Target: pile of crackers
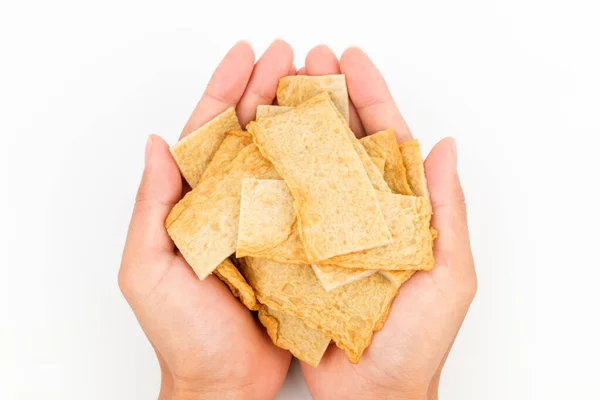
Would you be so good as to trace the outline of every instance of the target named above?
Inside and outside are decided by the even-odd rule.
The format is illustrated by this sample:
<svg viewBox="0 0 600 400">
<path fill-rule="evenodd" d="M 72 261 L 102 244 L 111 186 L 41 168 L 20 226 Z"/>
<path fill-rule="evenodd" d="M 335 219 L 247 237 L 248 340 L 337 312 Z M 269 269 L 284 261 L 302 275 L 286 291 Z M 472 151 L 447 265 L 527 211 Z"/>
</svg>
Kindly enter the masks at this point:
<svg viewBox="0 0 600 400">
<path fill-rule="evenodd" d="M 430 226 L 431 210 L 419 144 L 415 139 L 398 144 L 393 131 L 388 129 L 358 140 L 349 127 L 349 99 L 344 75 L 290 76 L 280 80 L 277 92 L 277 106 L 258 106 L 256 119 L 243 130 L 232 107 L 173 146 L 171 150 L 184 178 L 192 188 L 168 215 L 165 225 L 176 246 L 201 280 L 213 273 L 224 282 L 246 307 L 256 312 L 274 344 L 288 350 L 298 358 L 314 366 L 318 364 L 331 341 L 345 351 L 350 362 L 357 363 L 376 331 L 382 328 L 398 290 L 417 270 L 429 270 L 434 266 L 433 247 L 436 231 Z"/>
</svg>

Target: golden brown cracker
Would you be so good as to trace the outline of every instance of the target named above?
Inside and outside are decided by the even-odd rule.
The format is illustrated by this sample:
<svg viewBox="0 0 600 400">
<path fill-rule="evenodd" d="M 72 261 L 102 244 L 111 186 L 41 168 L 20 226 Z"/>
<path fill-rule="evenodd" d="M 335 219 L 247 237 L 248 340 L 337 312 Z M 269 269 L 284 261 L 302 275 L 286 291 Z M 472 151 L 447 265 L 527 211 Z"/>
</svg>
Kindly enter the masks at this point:
<svg viewBox="0 0 600 400">
<path fill-rule="evenodd" d="M 383 175 L 386 182 L 394 193 L 408 195 L 413 194 L 407 180 L 407 176 L 401 153 L 392 129 L 387 129 L 365 137 L 360 140 L 370 157 L 380 157 L 385 160 L 384 171 Z"/>
<path fill-rule="evenodd" d="M 227 166 L 238 154 L 242 149 L 252 143 L 252 137 L 247 131 L 233 131 L 227 132 L 223 141 L 204 171 L 201 179 L 205 179 L 212 176 L 220 174 L 225 171 Z"/>
<path fill-rule="evenodd" d="M 235 251 L 237 237 L 242 179 L 250 177 L 269 178 L 278 177 L 271 164 L 262 157 L 256 146 L 250 145 L 242 149 L 222 174 L 204 180 L 175 205 L 167 217 L 165 225 L 169 234 L 183 256 L 193 269 L 199 278 L 203 279 L 213 271 L 221 262 Z"/>
<path fill-rule="evenodd" d="M 236 297 L 249 309 L 255 311 L 259 309 L 259 304 L 256 299 L 253 289 L 246 281 L 234 264 L 228 259 L 226 259 L 215 269 L 214 274 L 227 285 L 232 293 Z"/>
<path fill-rule="evenodd" d="M 257 107 L 255 120 L 262 118 L 269 117 L 277 115 L 290 110 L 294 107 L 277 106 L 273 105 L 258 105 Z"/>
<path fill-rule="evenodd" d="M 308 326 L 300 319 L 270 308 L 266 306 L 262 306 L 259 310 L 258 315 L 260 322 L 266 327 L 267 332 L 274 344 L 281 348 L 288 350 L 297 358 L 305 362 L 314 367 L 317 367 L 324 354 L 327 349 L 331 339 L 323 333 Z"/>
<path fill-rule="evenodd" d="M 346 268 L 400 270 L 431 269 L 433 264 L 432 241 L 430 227 L 431 209 L 427 199 L 411 196 L 406 196 L 389 193 L 376 192 L 376 196 L 381 206 L 385 220 L 392 234 L 393 243 L 367 250 L 337 256 L 315 263 L 321 265 L 334 265 Z M 268 228 L 273 234 L 258 236 L 252 234 L 240 241 L 236 250 L 237 257 L 248 256 L 265 258 L 285 263 L 300 264 L 309 264 L 294 218 L 295 213 L 292 204 L 291 195 L 286 195 L 287 186 L 281 181 L 269 182 L 271 191 L 276 185 L 279 200 L 269 206 L 271 215 Z M 255 214 L 254 218 L 260 218 L 267 206 L 260 203 L 265 196 L 256 196 L 253 203 L 246 205 L 249 214 Z M 252 226 L 247 226 L 243 220 L 240 224 L 240 229 L 248 232 L 252 230 Z M 266 191 L 267 188 L 261 188 L 263 181 L 259 180 L 253 190 Z M 289 236 L 275 234 L 278 232 L 290 232 Z"/>
<path fill-rule="evenodd" d="M 345 350 L 351 363 L 357 363 L 366 347 L 371 343 L 373 332 L 387 312 L 397 290 L 393 284 L 380 274 L 374 274 L 329 292 L 325 291 L 309 265 L 289 265 L 256 258 L 247 258 L 243 267 L 243 272 L 247 280 L 255 290 L 258 300 L 272 309 L 300 318 L 310 327 L 320 331 L 334 340 L 339 347 Z"/>
<path fill-rule="evenodd" d="M 170 149 L 172 154 L 178 165 L 182 174 L 191 187 L 196 186 L 208 164 L 224 139 L 227 131 L 241 130 L 234 108 L 230 107 L 222 113 L 217 116 L 192 133 L 183 138 Z"/>
<path fill-rule="evenodd" d="M 356 269 L 352 269 L 340 267 L 333 265 L 316 265 L 311 265 L 316 276 L 327 292 L 330 291 L 355 281 L 369 276 L 372 274 L 377 272 L 376 270 Z"/>
<path fill-rule="evenodd" d="M 344 118 L 347 123 L 349 120 L 349 100 L 346 83 L 345 75 L 336 75 L 314 76 L 296 75 L 298 76 L 288 76 L 280 79 L 277 91 L 277 101 L 280 106 L 296 106 L 306 101 L 324 91 L 330 95 L 333 102 Z"/>
<path fill-rule="evenodd" d="M 339 120 L 333 104 L 328 96 L 321 96 L 320 100 L 308 105 L 304 104 L 283 114 L 249 123 L 248 128 L 261 152 L 274 166 L 285 181 L 293 196 L 299 232 L 309 261 L 323 260 L 333 256 L 380 246 L 390 243 L 391 239 L 372 185 L 352 142 L 345 132 L 344 124 Z"/>
<path fill-rule="evenodd" d="M 404 163 L 406 167 L 407 177 L 408 182 L 414 195 L 424 197 L 429 199 L 429 195 L 426 178 L 424 170 L 424 165 L 419 142 L 415 139 L 401 143 L 399 146 L 400 151 L 402 155 Z"/>
</svg>

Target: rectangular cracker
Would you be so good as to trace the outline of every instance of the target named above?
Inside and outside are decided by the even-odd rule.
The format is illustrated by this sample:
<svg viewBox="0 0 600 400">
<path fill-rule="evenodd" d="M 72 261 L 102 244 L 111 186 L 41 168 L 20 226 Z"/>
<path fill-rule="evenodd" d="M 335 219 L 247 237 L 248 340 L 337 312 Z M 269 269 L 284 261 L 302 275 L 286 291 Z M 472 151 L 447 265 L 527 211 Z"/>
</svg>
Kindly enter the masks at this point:
<svg viewBox="0 0 600 400">
<path fill-rule="evenodd" d="M 238 298 L 247 308 L 254 311 L 258 310 L 260 305 L 257 301 L 254 291 L 233 263 L 228 259 L 226 259 L 215 269 L 214 274 L 227 285 L 234 296 Z"/>
<path fill-rule="evenodd" d="M 416 271 L 412 270 L 392 271 L 381 270 L 378 272 L 385 277 L 397 288 L 398 288 L 412 277 Z"/>
<path fill-rule="evenodd" d="M 347 123 L 349 120 L 349 100 L 346 83 L 345 75 L 306 76 L 300 75 L 288 76 L 280 79 L 277 91 L 277 101 L 280 106 L 296 106 L 325 91 L 330 95 L 333 102 Z"/>
<path fill-rule="evenodd" d="M 281 348 L 288 350 L 297 358 L 305 362 L 314 367 L 317 367 L 324 354 L 327 349 L 331 339 L 323 333 L 308 326 L 300 319 L 270 308 L 266 306 L 262 306 L 259 310 L 258 314 L 259 320 L 266 328 L 267 332 L 274 344 Z"/>
<path fill-rule="evenodd" d="M 368 176 L 354 147 L 345 130 L 329 97 L 325 94 L 312 103 L 308 102 L 285 113 L 250 123 L 248 128 L 261 152 L 272 163 L 286 183 L 294 198 L 293 206 L 297 214 L 297 224 L 307 257 L 310 262 L 322 260 L 338 255 L 385 245 L 391 242 L 391 237 Z"/>
<path fill-rule="evenodd" d="M 277 115 L 290 110 L 294 107 L 277 106 L 273 105 L 258 105 L 257 107 L 255 120 L 262 118 L 269 117 Z"/>
<path fill-rule="evenodd" d="M 316 276 L 326 291 L 330 291 L 371 275 L 377 272 L 376 270 L 354 269 L 345 268 L 332 265 L 317 265 L 313 264 L 311 266 Z"/>
<path fill-rule="evenodd" d="M 364 147 L 370 157 L 380 157 L 385 160 L 384 171 L 383 175 L 386 182 L 394 193 L 408 195 L 413 195 L 407 179 L 407 175 L 402 156 L 394 133 L 392 129 L 387 129 L 365 137 L 360 140 Z"/>
<path fill-rule="evenodd" d="M 429 194 L 424 169 L 424 165 L 421 151 L 419 141 L 415 139 L 403 142 L 399 145 L 399 149 L 402 155 L 404 163 L 406 167 L 407 175 L 407 179 L 412 191 L 416 196 L 420 196 L 429 199 Z"/>
<path fill-rule="evenodd" d="M 176 161 L 182 174 L 191 187 L 196 186 L 208 164 L 224 139 L 227 131 L 241 130 L 234 108 L 230 107 L 222 113 L 218 115 L 195 131 L 183 138 L 170 149 L 172 154 Z"/>
<path fill-rule="evenodd" d="M 346 268 L 361 269 L 408 270 L 431 269 L 433 265 L 432 238 L 430 228 L 431 209 L 429 203 L 425 198 L 380 192 L 375 192 L 385 219 L 394 241 L 390 244 L 362 251 L 336 256 L 312 264 L 327 265 L 334 265 Z M 240 220 L 237 252 L 237 257 L 248 256 L 265 258 L 285 263 L 300 264 L 309 264 L 297 226 L 292 197 L 285 183 L 281 181 L 266 182 L 258 180 L 252 189 L 254 193 L 243 196 L 241 205 L 246 216 Z M 261 226 L 262 232 L 258 233 L 253 229 L 252 220 L 257 220 L 264 216 L 267 208 L 270 215 L 268 224 Z M 279 200 L 265 204 L 273 196 L 272 192 L 276 192 Z"/>
<path fill-rule="evenodd" d="M 370 344 L 373 333 L 387 313 L 397 291 L 396 287 L 380 274 L 375 274 L 329 292 L 325 291 L 309 265 L 289 265 L 256 258 L 247 258 L 243 270 L 246 279 L 255 290 L 258 300 L 272 309 L 300 318 L 310 327 L 320 331 L 332 338 L 339 347 L 345 350 L 351 363 L 357 363 L 365 348 Z"/>
<path fill-rule="evenodd" d="M 372 156 L 370 156 L 371 159 L 377 168 L 379 172 L 383 175 L 385 171 L 385 159 L 380 157 Z"/>
<path fill-rule="evenodd" d="M 235 251 L 238 227 L 242 178 L 255 177 L 269 179 L 278 176 L 270 163 L 263 158 L 255 145 L 250 145 L 242 149 L 222 174 L 205 179 L 174 206 L 164 222 L 169 234 L 183 256 L 200 279 L 204 279 L 208 275 L 226 258 Z"/>
<path fill-rule="evenodd" d="M 247 131 L 232 131 L 226 133 L 226 136 L 201 176 L 201 179 L 205 179 L 208 177 L 220 174 L 225 170 L 227 165 L 235 158 L 242 149 L 252 143 L 252 137 Z"/>
</svg>

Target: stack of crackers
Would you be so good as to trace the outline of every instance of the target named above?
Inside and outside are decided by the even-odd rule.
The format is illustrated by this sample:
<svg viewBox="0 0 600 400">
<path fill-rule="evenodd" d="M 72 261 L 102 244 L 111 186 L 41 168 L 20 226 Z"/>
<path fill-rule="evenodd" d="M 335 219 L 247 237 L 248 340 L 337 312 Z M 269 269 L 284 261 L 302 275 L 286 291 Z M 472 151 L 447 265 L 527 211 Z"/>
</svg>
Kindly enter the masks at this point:
<svg viewBox="0 0 600 400">
<path fill-rule="evenodd" d="M 398 290 L 417 270 L 429 270 L 434 266 L 433 243 L 437 232 L 430 227 L 431 211 L 419 143 L 413 140 L 398 144 L 391 128 L 358 140 L 348 126 L 349 102 L 344 74 L 325 76 L 290 76 L 280 80 L 277 95 L 278 106 L 258 106 L 256 119 L 242 131 L 233 108 L 228 109 L 172 147 L 171 151 L 192 190 L 172 209 L 165 222 L 169 234 L 184 257 L 201 280 L 213 273 L 228 285 L 234 295 L 251 310 L 256 311 L 274 344 L 288 350 L 298 358 L 314 366 L 318 365 L 331 340 L 346 353 L 350 362 L 357 363 L 376 331 L 383 326 Z"/>
</svg>

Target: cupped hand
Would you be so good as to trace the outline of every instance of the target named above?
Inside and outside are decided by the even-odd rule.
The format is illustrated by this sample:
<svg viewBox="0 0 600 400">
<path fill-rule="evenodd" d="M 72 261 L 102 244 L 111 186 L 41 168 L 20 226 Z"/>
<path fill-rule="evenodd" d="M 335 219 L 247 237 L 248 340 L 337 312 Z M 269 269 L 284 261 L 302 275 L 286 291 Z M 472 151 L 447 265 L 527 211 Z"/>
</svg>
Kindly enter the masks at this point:
<svg viewBox="0 0 600 400">
<path fill-rule="evenodd" d="M 275 397 L 282 384 L 289 366 L 290 354 L 274 346 L 248 310 L 234 298 L 227 287 L 217 278 L 211 275 L 203 281 L 199 280 L 180 254 L 176 250 L 164 226 L 165 219 L 173 205 L 182 198 L 182 185 L 179 171 L 166 143 L 157 136 L 150 136 L 146 148 L 146 163 L 136 200 L 123 255 L 119 276 L 119 285 L 155 351 L 161 368 L 162 381 L 159 399 L 215 398 L 266 399 Z M 295 72 L 292 49 L 284 41 L 275 41 L 255 65 L 252 48 L 245 42 L 238 43 L 229 51 L 215 71 L 203 95 L 182 132 L 182 138 L 229 107 L 235 106 L 242 127 L 254 118 L 257 105 L 273 103 L 279 78 Z"/>
<path fill-rule="evenodd" d="M 357 365 L 350 364 L 342 350 L 331 345 L 317 369 L 302 362 L 302 370 L 310 392 L 315 399 L 392 399 L 436 399 L 441 370 L 476 291 L 477 282 L 469 239 L 464 198 L 456 168 L 456 147 L 453 139 L 448 138 L 441 141 L 435 146 L 425 161 L 425 167 L 433 210 L 432 225 L 440 232 L 435 244 L 436 265 L 431 272 L 417 272 L 400 290 L 383 329 L 375 334 L 372 342 Z M 368 56 L 358 48 L 351 48 L 345 51 L 340 60 L 326 46 L 318 46 L 307 54 L 305 67 L 299 70 L 298 74 L 317 75 L 345 73 L 351 102 L 350 126 L 358 137 L 393 127 L 399 142 L 413 138 L 391 95 L 383 78 Z"/>
</svg>

